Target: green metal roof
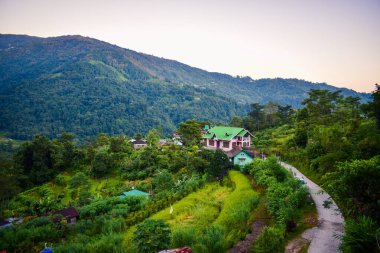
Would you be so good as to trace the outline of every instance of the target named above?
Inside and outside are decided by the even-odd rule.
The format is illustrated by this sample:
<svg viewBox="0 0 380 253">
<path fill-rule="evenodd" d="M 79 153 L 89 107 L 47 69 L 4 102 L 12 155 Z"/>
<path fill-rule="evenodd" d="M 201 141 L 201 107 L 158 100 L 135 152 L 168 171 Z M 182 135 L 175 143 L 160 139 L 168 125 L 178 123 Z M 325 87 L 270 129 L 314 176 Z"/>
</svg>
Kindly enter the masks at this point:
<svg viewBox="0 0 380 253">
<path fill-rule="evenodd" d="M 131 196 L 135 197 L 144 196 L 149 196 L 149 193 L 143 192 L 135 189 L 127 192 L 125 192 L 120 196 L 122 197 L 126 197 Z"/>
<path fill-rule="evenodd" d="M 242 131 L 237 135 L 241 137 L 242 137 L 247 133 L 249 132 L 246 130 L 244 130 Z"/>
<path fill-rule="evenodd" d="M 231 127 L 218 126 L 211 128 L 208 132 L 203 135 L 203 138 L 212 138 L 215 134 L 215 138 L 219 139 L 220 140 L 231 140 L 236 136 L 243 136 L 247 133 L 249 133 L 248 131 L 243 128 Z"/>
</svg>

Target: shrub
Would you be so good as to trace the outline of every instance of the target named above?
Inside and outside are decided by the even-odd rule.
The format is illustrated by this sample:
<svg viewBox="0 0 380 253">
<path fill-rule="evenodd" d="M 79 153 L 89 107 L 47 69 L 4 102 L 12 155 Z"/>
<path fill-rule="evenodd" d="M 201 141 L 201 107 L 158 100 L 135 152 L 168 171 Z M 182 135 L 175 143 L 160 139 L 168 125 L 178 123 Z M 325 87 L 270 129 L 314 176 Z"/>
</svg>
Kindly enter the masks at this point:
<svg viewBox="0 0 380 253">
<path fill-rule="evenodd" d="M 342 243 L 340 248 L 343 252 L 350 253 L 357 253 L 376 252 L 376 250 L 379 250 L 378 241 L 380 238 L 380 227 L 370 218 L 365 216 L 361 216 L 356 220 L 351 219 L 346 221 L 345 229 L 345 233 L 342 239 Z"/>
<path fill-rule="evenodd" d="M 274 253 L 281 252 L 283 251 L 284 233 L 284 229 L 281 227 L 266 227 L 258 237 L 253 248 L 253 252 L 256 253 Z"/>
<path fill-rule="evenodd" d="M 66 186 L 66 181 L 63 175 L 62 174 L 58 174 L 55 178 L 55 182 L 58 186 L 62 186 L 62 187 Z"/>
<path fill-rule="evenodd" d="M 54 253 L 73 253 L 71 252 L 80 253 L 85 253 L 89 252 L 86 246 L 81 243 L 67 243 L 69 244 L 64 244 L 54 247 Z"/>
<path fill-rule="evenodd" d="M 221 226 L 213 225 L 209 227 L 208 227 L 205 232 L 201 237 L 199 240 L 201 242 L 194 246 L 194 252 L 204 253 L 208 253 L 225 252 L 226 248 L 225 239 L 225 232 L 224 230 Z"/>
<path fill-rule="evenodd" d="M 288 172 L 278 164 L 275 158 L 273 157 L 266 160 L 257 160 L 250 164 L 250 173 L 254 175 L 257 182 L 267 188 L 267 208 L 269 213 L 275 218 L 275 222 L 280 225 L 284 225 L 297 219 L 298 215 L 298 209 L 305 204 L 308 194 L 307 189 L 304 188 L 301 183 L 294 179 L 288 177 Z"/>
<path fill-rule="evenodd" d="M 88 246 L 89 250 L 89 252 L 94 253 L 124 253 L 125 251 L 122 244 L 123 242 L 123 236 L 120 234 L 116 234 L 110 233 L 112 234 L 103 235 Z"/>
<path fill-rule="evenodd" d="M 171 243 L 172 248 L 178 248 L 188 246 L 192 247 L 196 242 L 197 241 L 196 236 L 196 229 L 195 231 L 194 227 L 181 227 L 183 228 L 179 228 L 172 232 L 172 245 Z"/>
<path fill-rule="evenodd" d="M 139 253 L 155 253 L 161 250 L 166 249 L 170 246 L 170 235 L 171 231 L 168 225 L 162 220 L 146 219 L 144 222 L 138 225 L 134 233 L 134 243 L 136 248 Z"/>
</svg>

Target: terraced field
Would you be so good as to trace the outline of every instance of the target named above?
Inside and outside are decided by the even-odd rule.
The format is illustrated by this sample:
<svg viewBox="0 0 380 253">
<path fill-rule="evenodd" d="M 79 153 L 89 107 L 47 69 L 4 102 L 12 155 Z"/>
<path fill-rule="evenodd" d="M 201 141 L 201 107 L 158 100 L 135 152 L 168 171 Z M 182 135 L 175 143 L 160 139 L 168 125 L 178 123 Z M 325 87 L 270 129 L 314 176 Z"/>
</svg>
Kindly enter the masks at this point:
<svg viewBox="0 0 380 253">
<path fill-rule="evenodd" d="M 253 190 L 247 177 L 236 171 L 230 171 L 227 181 L 223 186 L 216 182 L 207 184 L 205 187 L 189 195 L 180 201 L 172 204 L 173 212 L 170 214 L 170 206 L 148 218 L 155 219 L 162 219 L 171 226 L 172 234 L 191 231 L 192 240 L 188 241 L 186 245 L 172 245 L 175 246 L 190 246 L 203 252 L 208 249 L 201 249 L 200 245 L 196 244 L 198 238 L 205 236 L 204 232 L 212 226 L 217 227 L 223 232 L 223 246 L 225 250 L 229 248 L 246 234 L 249 227 L 249 214 L 258 202 L 258 194 Z M 137 227 L 133 225 L 125 234 L 125 238 L 124 245 L 130 252 L 134 252 L 133 245 L 133 234 Z"/>
</svg>

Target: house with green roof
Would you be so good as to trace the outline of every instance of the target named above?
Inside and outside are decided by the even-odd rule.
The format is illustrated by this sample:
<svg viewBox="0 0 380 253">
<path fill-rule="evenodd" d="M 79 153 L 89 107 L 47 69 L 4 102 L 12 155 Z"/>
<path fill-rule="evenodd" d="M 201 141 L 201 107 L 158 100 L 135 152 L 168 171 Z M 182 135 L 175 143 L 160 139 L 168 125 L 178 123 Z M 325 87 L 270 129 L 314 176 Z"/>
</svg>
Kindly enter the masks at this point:
<svg viewBox="0 0 380 253">
<path fill-rule="evenodd" d="M 214 149 L 220 148 L 224 151 L 230 151 L 236 147 L 247 148 L 251 147 L 251 139 L 253 136 L 249 131 L 243 128 L 219 126 L 214 127 L 209 129 L 204 133 L 202 137 L 203 139 L 203 143 L 204 147 Z"/>
<path fill-rule="evenodd" d="M 238 165 L 242 168 L 246 165 L 253 161 L 254 157 L 253 151 L 251 149 L 247 148 L 243 148 L 239 146 L 238 146 L 230 150 L 225 152 L 228 157 L 229 157 L 231 161 L 234 165 Z"/>
<path fill-rule="evenodd" d="M 119 198 L 123 198 L 122 199 L 126 197 L 148 197 L 149 195 L 149 193 L 148 193 L 134 189 L 133 190 L 125 192 L 123 192 L 120 196 L 119 194 Z"/>
</svg>

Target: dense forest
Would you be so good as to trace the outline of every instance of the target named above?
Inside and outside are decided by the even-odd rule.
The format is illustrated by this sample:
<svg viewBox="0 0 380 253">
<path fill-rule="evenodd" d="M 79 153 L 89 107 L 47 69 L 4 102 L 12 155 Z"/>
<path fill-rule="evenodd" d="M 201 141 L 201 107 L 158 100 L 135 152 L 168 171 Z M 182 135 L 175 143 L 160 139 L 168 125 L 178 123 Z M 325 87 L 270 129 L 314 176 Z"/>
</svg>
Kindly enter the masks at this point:
<svg viewBox="0 0 380 253">
<path fill-rule="evenodd" d="M 164 146 L 158 145 L 161 133 L 153 128 L 146 136 L 148 147 L 135 150 L 125 136 L 116 136 L 112 137 L 102 134 L 91 142 L 79 146 L 74 143 L 72 134 L 62 134 L 60 138 L 51 140 L 41 135 L 37 135 L 29 142 L 24 142 L 14 156 L 13 161 L 1 164 L 2 172 L 1 193 L 2 217 L 24 217 L 24 223 L 0 230 L 0 248 L 13 252 L 39 251 L 43 246 L 43 242 L 54 243 L 54 252 L 136 252 L 155 252 L 170 246 L 176 247 L 190 245 L 199 252 L 222 252 L 231 246 L 247 233 L 250 212 L 258 203 L 258 194 L 253 191 L 249 179 L 238 171 L 227 173 L 231 166 L 229 159 L 222 150 L 213 151 L 198 148 L 200 141 L 199 129 L 202 123 L 191 120 L 180 124 L 178 131 L 186 142 L 186 146 L 179 146 L 169 143 Z M 54 211 L 70 206 L 78 208 L 81 220 L 72 225 L 56 221 L 57 217 L 53 215 Z M 194 216 L 185 227 L 164 210 L 173 203 L 176 217 L 191 209 Z M 134 188 L 151 193 L 151 198 L 132 197 L 123 199 L 117 196 Z M 239 216 L 230 216 L 231 208 L 238 210 Z M 186 242 L 185 236 L 192 235 L 192 239 Z M 163 220 L 171 221 L 170 228 Z M 209 224 L 210 220 L 215 220 L 214 224 Z M 129 237 L 135 238 L 131 244 Z M 143 231 L 151 231 L 154 227 L 154 233 Z M 159 241 L 156 246 L 154 239 Z"/>
<path fill-rule="evenodd" d="M 266 79 L 254 80 L 248 77 L 234 77 L 224 74 L 212 73 L 177 62 L 136 52 L 93 39 L 79 36 L 67 36 L 51 38 L 44 38 L 16 35 L 0 35 L 0 130 L 6 133 L 10 138 L 29 140 L 36 134 L 42 134 L 51 138 L 58 138 L 62 132 L 72 132 L 81 140 L 94 137 L 103 132 L 112 135 L 125 134 L 131 136 L 138 132 L 145 134 L 152 128 L 162 129 L 166 136 L 177 128 L 178 123 L 189 119 L 206 120 L 227 124 L 232 116 L 243 116 L 248 112 L 250 103 L 266 104 L 269 100 L 282 105 L 291 105 L 298 108 L 310 89 L 317 88 L 335 91 L 340 89 L 325 84 L 317 84 L 295 79 Z M 359 96 L 362 101 L 368 101 L 369 95 L 341 88 L 343 95 Z"/>
<path fill-rule="evenodd" d="M 342 210 L 346 220 L 346 225 L 341 247 L 344 252 L 378 252 L 377 239 L 380 235 L 379 207 L 380 147 L 379 86 L 377 86 L 371 103 L 361 104 L 359 98 L 343 97 L 340 93 L 323 90 L 311 90 L 308 97 L 303 102 L 304 108 L 296 109 L 271 102 L 265 105 L 252 104 L 250 112 L 244 117 L 233 116 L 230 125 L 243 126 L 256 135 L 254 147 L 268 155 L 276 155 L 266 160 L 256 159 L 245 167 L 234 167 L 224 152 L 220 150 L 213 151 L 200 148 L 201 138 L 200 130 L 206 122 L 191 120 L 180 123 L 176 131 L 184 142 L 182 147 L 169 140 L 165 145 L 158 144 L 163 130 L 151 129 L 145 137 L 148 147 L 134 150 L 127 136 L 101 134 L 85 142 L 77 143 L 73 134 L 63 132 L 57 139 L 50 139 L 43 135 L 35 135 L 32 140 L 19 144 L 13 158 L 1 157 L 0 195 L 2 217 L 23 217 L 23 222 L 0 231 L 0 248 L 13 252 L 40 251 L 44 246 L 44 241 L 53 244 L 54 252 L 152 252 L 173 247 L 189 246 L 196 252 L 225 252 L 250 233 L 250 225 L 258 215 L 266 215 L 270 221 L 251 248 L 253 253 L 282 252 L 286 243 L 304 228 L 305 212 L 313 213 L 313 204 L 304 186 L 277 163 L 277 159 L 283 159 L 296 166 L 331 194 Z M 54 213 L 69 206 L 77 208 L 80 219 L 74 224 L 69 224 Z M 121 198 L 120 194 L 133 189 L 149 193 L 150 197 L 133 197 Z M 139 133 L 134 138 L 143 138 Z"/>
<path fill-rule="evenodd" d="M 380 236 L 380 186 L 378 182 L 380 178 L 380 86 L 376 85 L 376 90 L 372 93 L 373 101 L 362 105 L 357 97 L 343 97 L 340 93 L 323 90 L 311 90 L 308 97 L 303 102 L 304 108 L 297 110 L 272 103 L 266 105 L 252 104 L 250 113 L 244 118 L 234 117 L 230 124 L 234 125 L 241 124 L 255 133 L 254 145 L 266 154 L 272 154 L 294 165 L 315 182 L 319 184 L 330 193 L 341 209 L 346 219 L 346 230 L 341 248 L 345 252 L 379 252 L 378 244 Z"/>
<path fill-rule="evenodd" d="M 185 142 L 185 146 L 179 146 L 169 142 L 165 146 L 158 145 L 161 133 L 153 128 L 146 136 L 148 147 L 134 150 L 125 135 L 112 137 L 102 134 L 90 142 L 80 146 L 74 143 L 72 134 L 62 134 L 60 138 L 51 140 L 41 135 L 37 135 L 30 141 L 23 143 L 8 164 L 2 163 L 1 191 L 2 217 L 25 217 L 22 223 L 0 230 L 0 248 L 12 252 L 40 251 L 46 242 L 53 245 L 54 252 L 152 252 L 173 247 L 189 246 L 196 252 L 225 252 L 249 233 L 250 224 L 255 217 L 252 213 L 263 198 L 262 193 L 254 190 L 255 182 L 268 190 L 268 211 L 274 218 L 272 226 L 267 228 L 255 247 L 255 252 L 262 253 L 269 252 L 265 246 L 268 240 L 275 242 L 271 249 L 280 250 L 294 228 L 287 225 L 297 223 L 301 216 L 300 208 L 307 206 L 307 191 L 298 180 L 293 179 L 287 171 L 279 166 L 274 157 L 264 162 L 256 161 L 245 168 L 236 168 L 231 171 L 232 166 L 226 154 L 220 150 L 213 151 L 199 148 L 200 138 L 199 130 L 203 123 L 192 120 L 181 123 L 177 131 Z M 79 220 L 74 224 L 69 224 L 53 213 L 68 206 L 75 207 L 79 213 Z M 150 197 L 134 197 L 120 198 L 119 194 L 132 189 L 136 189 L 150 193 Z M 287 205 L 290 196 L 292 206 Z"/>
</svg>

